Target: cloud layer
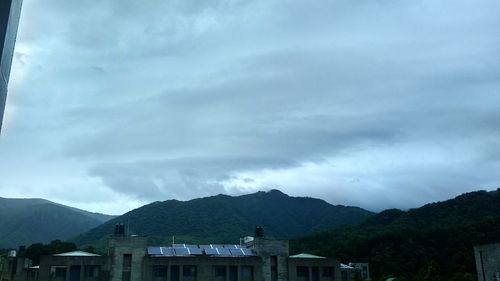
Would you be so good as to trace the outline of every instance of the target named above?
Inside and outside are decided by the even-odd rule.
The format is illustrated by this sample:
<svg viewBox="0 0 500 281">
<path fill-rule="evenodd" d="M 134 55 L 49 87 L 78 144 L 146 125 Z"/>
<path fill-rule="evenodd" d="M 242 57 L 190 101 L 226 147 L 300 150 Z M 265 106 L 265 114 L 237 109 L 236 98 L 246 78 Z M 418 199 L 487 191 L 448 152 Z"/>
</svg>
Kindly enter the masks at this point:
<svg viewBox="0 0 500 281">
<path fill-rule="evenodd" d="M 463 1 L 315 1 L 311 4 L 292 1 L 185 1 L 90 1 L 70 2 L 62 0 L 25 0 L 16 49 L 3 134 L 0 138 L 0 197 L 42 197 L 88 209 L 112 213 L 120 213 L 148 202 L 173 198 L 182 200 L 221 193 L 238 194 L 268 188 L 279 188 L 292 195 L 320 197 L 334 204 L 358 205 L 374 210 L 392 207 L 407 208 L 481 188 L 492 189 L 498 187 L 500 160 L 500 94 L 500 3 L 494 0 L 477 2 Z"/>
</svg>

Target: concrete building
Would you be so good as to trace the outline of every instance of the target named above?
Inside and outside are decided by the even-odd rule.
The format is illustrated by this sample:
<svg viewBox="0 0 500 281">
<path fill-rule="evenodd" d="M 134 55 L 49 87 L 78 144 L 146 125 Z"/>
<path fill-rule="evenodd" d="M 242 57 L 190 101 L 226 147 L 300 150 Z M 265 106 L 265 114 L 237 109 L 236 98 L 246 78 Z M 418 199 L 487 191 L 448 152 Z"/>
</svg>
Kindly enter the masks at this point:
<svg viewBox="0 0 500 281">
<path fill-rule="evenodd" d="M 21 10 L 22 0 L 1 0 L 0 3 L 0 133 L 1 131 L 3 118 L 7 94 L 8 84 L 10 73 L 12 60 L 20 15 Z"/>
<path fill-rule="evenodd" d="M 14 277 L 16 269 L 16 263 L 17 261 L 16 256 L 16 252 L 17 251 L 13 250 L 3 255 L 0 255 L 0 280 L 3 281 L 10 281 L 14 280 Z"/>
<path fill-rule="evenodd" d="M 352 263 L 347 264 L 351 267 L 355 269 L 357 275 L 358 274 L 361 280 L 371 280 L 370 275 L 369 267 L 369 263 L 362 263 L 356 262 L 358 263 L 354 263 L 350 262 Z"/>
<path fill-rule="evenodd" d="M 355 268 L 352 267 L 345 264 L 341 264 L 340 266 L 341 270 L 341 281 L 351 281 L 355 278 L 356 274 L 357 273 Z"/>
<path fill-rule="evenodd" d="M 42 256 L 40 262 L 38 273 L 38 280 L 71 281 L 90 281 L 107 280 L 105 274 L 108 261 L 107 257 L 80 251 L 66 253 L 49 256 Z"/>
<path fill-rule="evenodd" d="M 479 281 L 500 281 L 500 243 L 491 244 L 475 246 L 474 249 L 475 258 L 478 280 Z"/>
<path fill-rule="evenodd" d="M 303 253 L 294 256 L 290 256 L 288 260 L 288 279 L 284 280 L 311 281 L 329 281 L 340 280 L 341 275 L 340 268 L 340 263 L 332 259 L 327 258 Z"/>
<path fill-rule="evenodd" d="M 163 247 L 159 246 L 147 247 L 147 237 L 129 236 L 119 234 L 111 237 L 109 241 L 108 255 L 103 256 L 82 252 L 73 252 L 50 256 L 42 256 L 36 279 L 28 279 L 27 274 L 31 267 L 18 267 L 15 281 L 102 281 L 106 280 L 117 281 L 143 280 L 148 281 L 323 281 L 340 280 L 340 264 L 337 260 L 305 254 L 290 256 L 289 252 L 288 241 L 269 239 L 262 236 L 256 237 L 252 240 L 247 239 L 245 244 L 231 245 L 212 244 L 199 245 L 174 244 Z"/>
</svg>

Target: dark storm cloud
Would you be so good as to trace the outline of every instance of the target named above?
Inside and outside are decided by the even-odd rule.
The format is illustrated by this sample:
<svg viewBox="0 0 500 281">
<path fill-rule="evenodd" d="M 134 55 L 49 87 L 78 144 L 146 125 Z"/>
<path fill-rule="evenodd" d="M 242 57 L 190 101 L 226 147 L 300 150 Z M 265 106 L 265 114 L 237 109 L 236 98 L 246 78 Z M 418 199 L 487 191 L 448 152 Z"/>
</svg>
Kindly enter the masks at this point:
<svg viewBox="0 0 500 281">
<path fill-rule="evenodd" d="M 25 0 L 13 73 L 6 132 L 0 142 L 0 171 L 7 174 L 0 182 L 7 194 L 16 194 L 10 186 L 29 186 L 37 181 L 40 196 L 56 196 L 62 201 L 84 204 L 89 197 L 64 196 L 55 186 L 85 186 L 90 192 L 98 192 L 101 199 L 114 194 L 128 207 L 151 201 L 172 198 L 185 199 L 219 193 L 237 193 L 276 186 L 293 195 L 317 196 L 334 203 L 361 205 L 366 208 L 407 207 L 445 198 L 473 189 L 497 187 L 497 172 L 500 160 L 499 143 L 500 66 L 499 3 L 492 0 L 479 3 L 466 1 L 317 1 L 304 3 L 295 1 L 119 1 L 45 1 Z M 40 170 L 20 182 L 7 168 L 21 162 Z"/>
</svg>

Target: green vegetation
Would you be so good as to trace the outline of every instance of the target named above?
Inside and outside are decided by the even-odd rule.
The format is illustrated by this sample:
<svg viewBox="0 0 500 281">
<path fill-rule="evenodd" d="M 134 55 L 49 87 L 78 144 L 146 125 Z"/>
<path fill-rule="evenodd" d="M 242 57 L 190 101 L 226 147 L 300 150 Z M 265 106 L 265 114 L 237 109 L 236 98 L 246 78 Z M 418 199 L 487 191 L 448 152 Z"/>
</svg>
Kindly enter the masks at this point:
<svg viewBox="0 0 500 281">
<path fill-rule="evenodd" d="M 467 193 L 450 200 L 426 205 L 420 208 L 410 210 L 406 212 L 398 210 L 387 210 L 370 218 L 360 226 L 334 230 L 291 241 L 291 250 L 296 253 L 303 252 L 309 252 L 319 255 L 337 257 L 343 262 L 369 262 L 372 276 L 375 280 L 384 280 L 389 277 L 397 277 L 399 281 L 428 280 L 438 281 L 443 280 L 463 281 L 476 280 L 473 246 L 479 244 L 500 240 L 500 190 L 490 192 L 482 191 Z"/>
<path fill-rule="evenodd" d="M 152 244 L 162 243 L 170 244 L 174 235 L 178 243 L 238 243 L 240 237 L 252 235 L 256 226 L 263 226 L 267 236 L 278 238 L 290 238 L 297 237 L 322 230 L 357 224 L 372 216 L 371 212 L 356 207 L 334 206 L 322 200 L 302 197 L 291 197 L 276 190 L 233 197 L 225 195 L 220 195 L 183 202 L 174 200 L 153 203 L 134 210 L 110 221 L 82 235 L 75 240 L 79 245 L 95 244 L 112 234 L 116 223 L 123 223 L 130 227 L 130 234 L 144 235 L 149 237 Z"/>
<path fill-rule="evenodd" d="M 43 243 L 47 243 L 55 239 L 69 239 L 81 233 L 99 225 L 113 217 L 100 214 L 92 213 L 58 204 L 42 199 L 14 199 L 0 198 L 0 248 L 16 248 L 21 245 L 27 245 L 38 242 Z"/>
<path fill-rule="evenodd" d="M 48 244 L 36 243 L 31 245 L 23 251 L 19 253 L 20 256 L 29 258 L 33 261 L 33 265 L 39 265 L 40 261 L 40 257 L 44 255 L 51 255 L 68 252 L 74 251 L 78 250 L 75 244 L 70 242 L 64 242 L 60 240 L 54 240 Z"/>
<path fill-rule="evenodd" d="M 113 231 L 116 223 L 125 223 L 132 234 L 148 236 L 150 244 L 169 245 L 175 235 L 175 243 L 237 243 L 239 238 L 253 233 L 255 226 L 264 226 L 267 237 L 282 238 L 291 238 L 316 232 L 317 234 L 291 241 L 291 254 L 303 252 L 339 258 L 343 262 L 369 262 L 372 276 L 374 281 L 395 277 L 400 281 L 432 280 L 437 281 L 476 281 L 473 245 L 500 241 L 500 189 L 492 192 L 480 191 L 467 193 L 450 200 L 430 204 L 406 211 L 390 209 L 375 215 L 360 208 L 331 205 L 319 199 L 288 196 L 276 190 L 234 197 L 221 195 L 184 202 L 173 200 L 149 204 L 105 223 L 80 236 L 76 240 L 87 251 L 100 251 L 106 248 L 106 239 Z M 58 226 L 52 224 L 56 217 L 68 223 L 64 227 L 75 228 L 70 220 L 75 216 L 69 209 L 62 211 L 41 201 L 27 209 L 36 210 L 37 216 L 32 220 L 22 220 L 20 226 L 29 226 L 22 234 L 34 232 L 38 227 L 54 229 Z M 47 245 L 33 244 L 23 254 L 37 261 L 40 255 L 51 254 L 76 250 L 75 244 L 56 240 Z M 8 205 L 0 205 L 4 218 L 15 214 Z"/>
</svg>

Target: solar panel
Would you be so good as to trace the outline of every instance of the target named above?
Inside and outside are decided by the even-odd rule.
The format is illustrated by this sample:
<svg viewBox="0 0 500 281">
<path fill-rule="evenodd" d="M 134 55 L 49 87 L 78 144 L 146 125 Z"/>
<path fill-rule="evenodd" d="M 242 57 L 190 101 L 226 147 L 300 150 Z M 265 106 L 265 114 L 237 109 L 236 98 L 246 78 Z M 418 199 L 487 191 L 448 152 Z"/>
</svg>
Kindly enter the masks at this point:
<svg viewBox="0 0 500 281">
<path fill-rule="evenodd" d="M 189 255 L 188 248 L 180 247 L 175 247 L 173 248 L 176 256 L 185 256 Z"/>
<path fill-rule="evenodd" d="M 231 256 L 231 253 L 228 248 L 220 248 L 218 247 L 217 249 L 219 253 L 220 256 Z"/>
<path fill-rule="evenodd" d="M 201 255 L 203 254 L 203 250 L 197 247 L 196 248 L 192 247 L 189 247 L 187 248 L 190 254 L 193 255 Z"/>
<path fill-rule="evenodd" d="M 205 254 L 209 256 L 233 256 L 237 257 L 250 256 L 256 256 L 255 252 L 251 249 L 243 247 L 239 245 L 232 245 L 228 244 L 224 245 L 218 245 L 214 244 L 210 245 L 206 245 L 174 244 L 175 247 L 148 247 L 147 250 L 148 255 L 155 256 L 180 256 L 201 255 Z"/>
<path fill-rule="evenodd" d="M 214 256 L 219 255 L 218 251 L 216 250 L 218 249 L 210 248 L 205 248 L 204 250 L 206 255 Z"/>
<path fill-rule="evenodd" d="M 148 247 L 147 250 L 148 255 L 162 255 L 162 253 L 160 247 Z"/>
<path fill-rule="evenodd" d="M 256 255 L 253 250 L 246 248 L 241 248 L 241 249 L 245 256 L 256 256 Z"/>
<path fill-rule="evenodd" d="M 242 249 L 236 249 L 236 248 L 234 249 L 230 248 L 229 250 L 232 256 L 244 256 L 244 251 L 243 253 Z"/>
<path fill-rule="evenodd" d="M 162 255 L 165 256 L 173 256 L 175 255 L 175 251 L 174 253 L 173 248 L 169 247 L 161 247 Z"/>
</svg>

